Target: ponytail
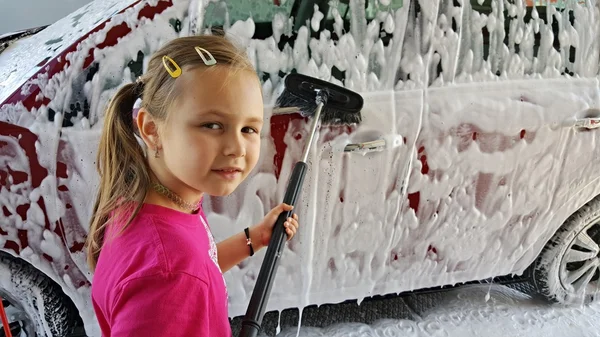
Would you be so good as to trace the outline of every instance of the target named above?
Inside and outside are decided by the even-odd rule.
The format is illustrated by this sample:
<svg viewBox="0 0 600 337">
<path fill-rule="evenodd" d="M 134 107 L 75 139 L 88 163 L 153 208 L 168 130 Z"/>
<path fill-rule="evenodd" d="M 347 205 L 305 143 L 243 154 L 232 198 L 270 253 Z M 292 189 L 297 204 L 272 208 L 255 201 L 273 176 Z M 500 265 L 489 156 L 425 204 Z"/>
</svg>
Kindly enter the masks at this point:
<svg viewBox="0 0 600 337">
<path fill-rule="evenodd" d="M 111 216 L 128 212 L 132 210 L 131 206 L 135 201 L 135 208 L 128 219 L 124 228 L 129 225 L 141 207 L 150 183 L 149 167 L 145 158 L 144 150 L 139 144 L 135 136 L 135 130 L 132 112 L 135 101 L 140 95 L 143 88 L 143 84 L 139 82 L 124 85 L 113 97 L 106 111 L 102 134 L 97 155 L 97 167 L 100 177 L 100 184 L 93 210 L 88 236 L 86 241 L 87 251 L 87 261 L 92 271 L 95 269 L 103 243 L 107 224 Z"/>
</svg>

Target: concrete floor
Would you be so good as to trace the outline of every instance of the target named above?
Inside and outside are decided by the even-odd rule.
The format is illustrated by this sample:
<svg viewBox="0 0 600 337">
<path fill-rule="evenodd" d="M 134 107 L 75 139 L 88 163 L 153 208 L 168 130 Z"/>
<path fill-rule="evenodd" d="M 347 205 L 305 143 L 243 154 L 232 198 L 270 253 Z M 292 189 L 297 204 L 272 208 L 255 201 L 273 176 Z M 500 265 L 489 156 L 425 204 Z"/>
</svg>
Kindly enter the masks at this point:
<svg viewBox="0 0 600 337">
<path fill-rule="evenodd" d="M 354 300 L 338 304 L 307 307 L 302 312 L 302 326 L 323 328 L 338 323 L 352 322 L 370 324 L 378 320 L 386 318 L 397 319 L 420 319 L 420 314 L 425 312 L 434 307 L 439 301 L 445 291 L 454 288 L 447 288 L 440 290 L 411 293 L 366 299 L 359 305 Z M 262 335 L 275 336 L 278 323 L 281 329 L 298 326 L 299 309 L 289 309 L 281 312 L 280 318 L 278 312 L 269 312 L 265 314 L 262 327 Z M 506 283 L 508 287 L 530 295 L 535 294 L 532 286 L 526 282 Z M 238 336 L 243 316 L 232 319 L 233 336 Z"/>
</svg>

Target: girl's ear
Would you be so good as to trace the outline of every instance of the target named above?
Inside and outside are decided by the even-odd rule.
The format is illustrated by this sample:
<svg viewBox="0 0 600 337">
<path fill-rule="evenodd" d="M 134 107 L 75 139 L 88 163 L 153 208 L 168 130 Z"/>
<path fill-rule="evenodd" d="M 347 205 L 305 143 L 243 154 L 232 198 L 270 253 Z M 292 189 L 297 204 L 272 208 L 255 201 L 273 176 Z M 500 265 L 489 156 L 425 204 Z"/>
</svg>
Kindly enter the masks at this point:
<svg viewBox="0 0 600 337">
<path fill-rule="evenodd" d="M 160 142 L 158 130 L 158 125 L 156 121 L 152 115 L 144 108 L 140 108 L 136 120 L 137 127 L 139 131 L 140 136 L 146 145 L 148 149 L 155 150 L 161 147 Z"/>
</svg>

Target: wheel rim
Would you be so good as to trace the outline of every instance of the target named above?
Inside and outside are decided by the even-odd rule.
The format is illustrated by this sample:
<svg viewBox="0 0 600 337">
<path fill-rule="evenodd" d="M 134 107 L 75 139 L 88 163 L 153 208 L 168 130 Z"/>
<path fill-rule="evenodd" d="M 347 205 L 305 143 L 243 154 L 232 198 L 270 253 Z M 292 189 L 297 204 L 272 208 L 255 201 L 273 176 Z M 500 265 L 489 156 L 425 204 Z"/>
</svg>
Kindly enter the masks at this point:
<svg viewBox="0 0 600 337">
<path fill-rule="evenodd" d="M 599 277 L 600 275 L 600 260 L 599 256 L 600 252 L 600 224 L 597 219 L 576 235 L 565 252 L 562 259 L 559 277 L 563 287 L 571 292 L 578 294 L 588 294 L 597 293 L 600 289 Z"/>
<path fill-rule="evenodd" d="M 0 287 L 0 296 L 3 300 L 3 303 L 9 323 L 13 337 L 31 337 L 35 336 L 35 332 L 33 324 L 33 321 L 28 313 L 24 309 L 19 302 L 6 291 Z M 0 324 L 0 337 L 4 337 L 5 335 L 1 321 Z"/>
</svg>

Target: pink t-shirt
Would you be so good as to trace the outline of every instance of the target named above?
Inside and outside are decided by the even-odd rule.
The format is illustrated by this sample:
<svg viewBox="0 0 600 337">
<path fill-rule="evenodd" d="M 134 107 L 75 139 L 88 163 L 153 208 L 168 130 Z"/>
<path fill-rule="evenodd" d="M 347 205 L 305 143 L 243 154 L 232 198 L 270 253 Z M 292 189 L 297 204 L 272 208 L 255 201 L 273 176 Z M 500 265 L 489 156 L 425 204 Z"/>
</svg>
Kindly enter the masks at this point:
<svg viewBox="0 0 600 337">
<path fill-rule="evenodd" d="M 217 261 L 216 246 L 202 210 L 197 214 L 188 214 L 157 205 L 144 204 L 138 215 L 124 231 L 117 235 L 107 235 L 98 261 L 92 284 L 92 299 L 103 337 L 198 336 L 232 336 L 228 318 L 227 293 L 225 282 Z M 113 230 L 123 224 L 114 223 L 109 227 Z"/>
</svg>

